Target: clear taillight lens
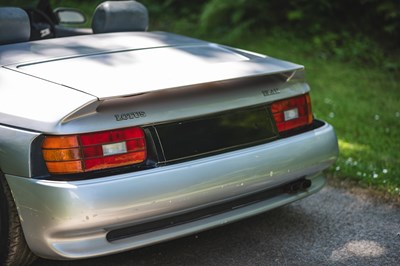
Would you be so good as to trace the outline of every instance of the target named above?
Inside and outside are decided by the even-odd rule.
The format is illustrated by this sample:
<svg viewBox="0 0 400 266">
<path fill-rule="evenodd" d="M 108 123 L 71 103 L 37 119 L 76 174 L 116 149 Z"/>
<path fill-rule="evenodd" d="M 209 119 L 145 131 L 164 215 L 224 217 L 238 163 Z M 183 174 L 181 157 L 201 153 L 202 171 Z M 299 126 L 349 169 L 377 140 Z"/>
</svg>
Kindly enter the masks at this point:
<svg viewBox="0 0 400 266">
<path fill-rule="evenodd" d="M 275 102 L 271 106 L 271 111 L 275 120 L 277 128 L 280 133 L 293 129 L 308 125 L 310 125 L 313 121 L 313 117 L 312 113 L 310 97 L 308 93 L 303 95 Z"/>
<path fill-rule="evenodd" d="M 143 129 L 136 127 L 77 135 L 57 136 L 46 136 L 42 146 L 43 156 L 50 174 L 59 174 L 80 173 L 141 163 L 146 160 L 147 155 L 145 135 Z"/>
</svg>

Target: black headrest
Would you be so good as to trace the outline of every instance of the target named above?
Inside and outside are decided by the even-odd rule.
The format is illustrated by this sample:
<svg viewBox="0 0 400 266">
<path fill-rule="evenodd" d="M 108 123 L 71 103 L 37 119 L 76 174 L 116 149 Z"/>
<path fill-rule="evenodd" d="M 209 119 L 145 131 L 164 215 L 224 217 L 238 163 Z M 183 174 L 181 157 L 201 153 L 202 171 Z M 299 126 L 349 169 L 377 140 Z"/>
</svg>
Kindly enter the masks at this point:
<svg viewBox="0 0 400 266">
<path fill-rule="evenodd" d="M 30 23 L 29 18 L 27 14 L 23 9 L 14 7 L 0 7 L 0 44 L 7 44 L 28 41 L 30 37 Z"/>
<path fill-rule="evenodd" d="M 148 27 L 148 12 L 146 7 L 140 3 L 132 0 L 133 1 L 107 1 L 100 4 L 95 10 L 92 22 L 92 28 L 94 33 L 118 32 L 133 31 L 146 31 Z"/>
</svg>

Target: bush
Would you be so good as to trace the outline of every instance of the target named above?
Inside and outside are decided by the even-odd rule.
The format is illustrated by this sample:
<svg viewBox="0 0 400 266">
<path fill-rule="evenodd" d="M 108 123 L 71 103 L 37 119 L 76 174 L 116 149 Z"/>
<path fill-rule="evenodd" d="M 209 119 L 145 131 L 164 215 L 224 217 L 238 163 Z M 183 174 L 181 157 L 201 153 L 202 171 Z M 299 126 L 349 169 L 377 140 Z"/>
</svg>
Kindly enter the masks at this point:
<svg viewBox="0 0 400 266">
<path fill-rule="evenodd" d="M 381 64 L 389 69 L 399 70 L 400 66 L 396 59 L 391 59 L 391 55 L 399 56 L 400 26 L 400 1 L 392 0 L 339 0 L 335 1 L 325 0 L 310 1 L 304 0 L 292 0 L 284 1 L 272 0 L 268 1 L 248 0 L 238 0 L 234 1 L 222 0 L 210 0 L 204 4 L 204 7 L 199 19 L 202 31 L 215 34 L 236 37 L 251 31 L 268 33 L 277 28 L 283 31 L 290 31 L 307 40 L 321 56 L 326 57 L 334 56 L 346 61 L 356 61 L 369 64 Z"/>
</svg>

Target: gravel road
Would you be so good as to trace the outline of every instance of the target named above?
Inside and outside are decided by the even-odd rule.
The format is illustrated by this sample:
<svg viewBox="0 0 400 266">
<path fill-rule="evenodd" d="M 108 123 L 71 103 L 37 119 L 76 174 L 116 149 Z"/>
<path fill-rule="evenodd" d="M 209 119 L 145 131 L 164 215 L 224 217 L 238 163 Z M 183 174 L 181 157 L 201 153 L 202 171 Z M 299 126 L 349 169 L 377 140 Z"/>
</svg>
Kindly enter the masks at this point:
<svg viewBox="0 0 400 266">
<path fill-rule="evenodd" d="M 188 237 L 141 249 L 116 255 L 93 259 L 69 262 L 59 262 L 39 259 L 33 265 L 74 265 L 211 265 L 338 265 L 400 265 L 400 207 L 393 204 L 379 202 L 363 193 L 356 193 L 349 190 L 326 186 L 322 191 L 301 201 L 246 220 Z"/>
</svg>

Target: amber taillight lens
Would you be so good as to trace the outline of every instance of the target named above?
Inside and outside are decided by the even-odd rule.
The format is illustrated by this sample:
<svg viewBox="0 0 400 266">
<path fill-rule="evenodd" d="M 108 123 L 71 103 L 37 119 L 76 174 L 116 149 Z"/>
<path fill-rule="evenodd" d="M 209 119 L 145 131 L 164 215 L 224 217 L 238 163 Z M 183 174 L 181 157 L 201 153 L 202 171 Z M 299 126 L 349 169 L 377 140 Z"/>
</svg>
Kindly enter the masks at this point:
<svg viewBox="0 0 400 266">
<path fill-rule="evenodd" d="M 277 128 L 280 133 L 293 129 L 309 125 L 313 122 L 313 117 L 312 113 L 310 97 L 308 93 L 303 95 L 275 102 L 271 106 L 271 111 L 275 120 Z"/>
<path fill-rule="evenodd" d="M 146 160 L 147 155 L 145 135 L 143 129 L 139 127 L 130 128 L 90 133 L 76 135 L 56 136 L 46 136 L 42 146 L 42 152 L 49 173 L 54 174 L 63 174 L 80 173 L 123 166 L 138 164 Z"/>
</svg>

